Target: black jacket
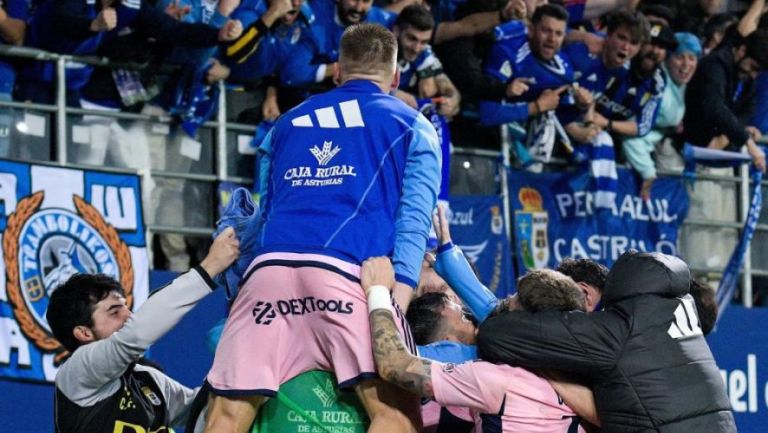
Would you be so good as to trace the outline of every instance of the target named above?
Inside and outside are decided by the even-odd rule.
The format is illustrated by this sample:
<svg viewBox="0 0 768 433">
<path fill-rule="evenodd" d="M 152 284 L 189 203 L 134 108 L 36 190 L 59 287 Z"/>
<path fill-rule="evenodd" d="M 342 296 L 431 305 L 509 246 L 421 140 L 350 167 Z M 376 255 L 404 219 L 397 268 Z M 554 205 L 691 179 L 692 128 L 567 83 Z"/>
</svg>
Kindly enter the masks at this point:
<svg viewBox="0 0 768 433">
<path fill-rule="evenodd" d="M 737 150 L 746 143 L 749 136 L 745 129 L 745 120 L 750 118 L 754 108 L 754 93 L 752 80 L 742 84 L 742 89 L 734 99 L 739 85 L 737 64 L 732 51 L 732 45 L 726 44 L 705 57 L 699 62 L 697 69 L 686 90 L 685 100 L 684 139 L 692 144 L 699 146 L 707 146 L 713 137 L 724 134 L 730 139 L 729 150 Z"/>
<path fill-rule="evenodd" d="M 606 310 L 589 314 L 577 312 L 548 312 L 533 314 L 514 310 L 488 319 L 481 325 L 477 340 L 481 357 L 492 362 L 503 362 L 530 368 L 555 369 L 584 375 L 592 381 L 598 411 L 604 432 L 633 432 L 694 433 L 737 432 L 722 380 L 707 344 L 700 330 L 692 298 L 686 294 L 689 289 L 689 272 L 685 263 L 676 258 L 655 253 L 630 252 L 623 255 L 614 265 L 608 277 L 604 299 Z"/>
</svg>

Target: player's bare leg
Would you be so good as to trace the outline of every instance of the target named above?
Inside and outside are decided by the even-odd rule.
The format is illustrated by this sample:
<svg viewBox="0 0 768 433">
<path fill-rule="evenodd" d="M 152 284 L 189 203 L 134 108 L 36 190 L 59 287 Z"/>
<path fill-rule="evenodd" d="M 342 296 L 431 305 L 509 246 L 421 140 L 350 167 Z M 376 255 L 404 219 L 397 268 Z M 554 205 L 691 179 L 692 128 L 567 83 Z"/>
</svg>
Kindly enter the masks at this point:
<svg viewBox="0 0 768 433">
<path fill-rule="evenodd" d="M 421 432 L 423 428 L 421 416 L 421 409 L 420 398 L 382 380 L 368 380 L 356 385 L 355 391 L 362 402 L 371 420 L 368 433 L 414 433 Z"/>
<path fill-rule="evenodd" d="M 261 405 L 265 402 L 267 398 L 263 396 L 235 397 L 225 397 L 212 395 L 209 399 L 208 408 L 204 433 L 245 433 L 250 432 L 252 424 Z"/>
</svg>

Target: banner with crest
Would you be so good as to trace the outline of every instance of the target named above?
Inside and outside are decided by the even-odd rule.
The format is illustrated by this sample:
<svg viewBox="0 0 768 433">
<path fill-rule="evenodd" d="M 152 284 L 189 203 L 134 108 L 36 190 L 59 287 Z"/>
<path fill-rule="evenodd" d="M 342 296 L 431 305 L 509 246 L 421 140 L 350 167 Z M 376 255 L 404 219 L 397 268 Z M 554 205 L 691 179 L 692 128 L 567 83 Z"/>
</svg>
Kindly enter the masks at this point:
<svg viewBox="0 0 768 433">
<path fill-rule="evenodd" d="M 74 273 L 102 273 L 117 279 L 125 290 L 129 306 L 134 310 L 148 297 L 148 265 L 139 176 L 40 165 L 0 160 L 0 242 L 3 259 L 0 264 L 0 377 L 37 381 L 53 381 L 59 363 L 65 355 L 65 350 L 52 335 L 45 317 L 49 299 L 54 290 Z"/>
<path fill-rule="evenodd" d="M 639 194 L 641 181 L 631 170 L 619 169 L 617 196 L 611 206 L 602 209 L 595 206 L 593 180 L 588 171 L 545 173 L 537 174 L 524 171 L 512 171 L 509 177 L 510 204 L 512 212 L 512 225 L 518 274 L 522 275 L 529 269 L 555 266 L 565 257 L 592 259 L 609 266 L 627 249 L 661 252 L 678 256 L 677 241 L 680 226 L 688 213 L 689 200 L 684 181 L 680 178 L 665 177 L 657 179 L 653 184 L 650 200 L 642 200 Z"/>
</svg>

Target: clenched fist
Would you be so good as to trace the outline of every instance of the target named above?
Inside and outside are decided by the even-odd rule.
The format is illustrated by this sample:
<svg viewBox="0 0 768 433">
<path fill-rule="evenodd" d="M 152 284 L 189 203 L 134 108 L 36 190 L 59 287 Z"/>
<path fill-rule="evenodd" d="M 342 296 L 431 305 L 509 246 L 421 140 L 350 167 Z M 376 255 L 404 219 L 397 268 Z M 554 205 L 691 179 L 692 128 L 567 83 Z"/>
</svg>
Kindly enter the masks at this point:
<svg viewBox="0 0 768 433">
<path fill-rule="evenodd" d="M 219 40 L 223 42 L 230 42 L 235 40 L 241 36 L 243 29 L 242 23 L 238 20 L 228 20 L 220 30 L 219 35 Z"/>
</svg>

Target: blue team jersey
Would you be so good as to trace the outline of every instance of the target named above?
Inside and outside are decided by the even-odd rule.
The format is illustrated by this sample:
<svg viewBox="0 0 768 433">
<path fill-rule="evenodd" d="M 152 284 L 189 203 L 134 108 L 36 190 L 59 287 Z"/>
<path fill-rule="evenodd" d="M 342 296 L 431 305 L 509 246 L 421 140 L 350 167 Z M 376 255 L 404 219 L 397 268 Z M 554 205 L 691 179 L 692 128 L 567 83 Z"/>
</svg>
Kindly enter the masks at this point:
<svg viewBox="0 0 768 433">
<path fill-rule="evenodd" d="M 332 0 L 313 0 L 312 7 L 315 19 L 311 27 L 311 38 L 307 38 L 297 45 L 291 51 L 286 62 L 282 67 L 279 74 L 281 85 L 300 87 L 323 80 L 325 64 L 336 62 L 338 59 L 341 36 L 346 28 L 337 15 L 337 3 Z M 364 21 L 370 23 L 376 23 L 391 29 L 396 18 L 395 14 L 372 6 Z"/>
<path fill-rule="evenodd" d="M 564 46 L 562 54 L 574 68 L 574 77 L 581 87 L 588 89 L 592 92 L 597 103 L 597 111 L 611 120 L 616 118 L 607 107 L 612 103 L 614 94 L 623 84 L 630 74 L 629 63 L 610 69 L 604 65 L 601 57 L 590 53 L 586 45 L 582 43 L 575 43 Z M 566 110 L 558 110 L 558 115 L 565 125 L 575 120 L 580 114 L 576 111 L 566 106 Z"/>
<path fill-rule="evenodd" d="M 440 182 L 440 150 L 436 131 L 422 115 L 367 81 L 353 80 L 332 91 L 312 97 L 282 116 L 260 146 L 260 168 L 261 216 L 257 254 L 271 252 L 322 253 L 357 265 L 371 256 L 392 256 L 397 280 L 416 287 Z"/>
<path fill-rule="evenodd" d="M 269 33 L 264 36 L 253 55 L 248 58 L 245 62 L 231 65 L 231 79 L 237 81 L 254 81 L 278 73 L 283 79 L 284 84 L 295 85 L 296 83 L 285 81 L 296 80 L 300 84 L 312 83 L 315 78 L 315 68 L 308 64 L 304 65 L 294 65 L 291 59 L 293 53 L 305 44 L 316 44 L 316 36 L 312 31 L 312 24 L 315 20 L 314 14 L 309 4 L 305 2 L 300 8 L 300 14 L 292 24 L 286 26 L 279 21 Z"/>
<path fill-rule="evenodd" d="M 638 124 L 638 136 L 643 136 L 650 132 L 654 125 L 656 120 L 666 84 L 666 78 L 661 68 L 657 68 L 650 77 L 641 77 L 636 74 L 631 74 L 613 95 L 610 102 L 605 101 L 606 95 L 597 100 L 602 107 L 602 111 L 612 110 L 611 115 L 614 120 L 628 120 L 633 119 Z"/>
<path fill-rule="evenodd" d="M 342 35 L 346 27 L 337 14 L 337 2 L 333 0 L 317 0 L 313 3 L 317 19 L 316 23 L 320 28 L 318 33 L 325 35 L 322 48 L 322 52 L 332 61 L 338 60 L 338 51 Z M 397 15 L 374 6 L 372 6 L 363 22 L 379 24 L 391 30 Z"/>
<path fill-rule="evenodd" d="M 16 73 L 13 65 L 5 58 L 0 59 L 0 94 L 11 94 L 13 90 Z M 6 0 L 3 5 L 8 17 L 20 20 L 26 23 L 29 10 L 29 6 L 26 0 Z M 4 38 L 0 38 L 4 44 L 8 42 Z"/>
<path fill-rule="evenodd" d="M 440 61 L 433 52 L 430 46 L 427 46 L 412 63 L 401 59 L 398 63 L 398 68 L 400 72 L 400 80 L 398 88 L 415 94 L 418 81 L 421 78 L 433 77 L 443 73 L 443 67 Z"/>
<path fill-rule="evenodd" d="M 601 57 L 589 53 L 586 45 L 578 43 L 570 45 L 565 49 L 576 70 L 576 77 L 580 85 L 593 92 L 597 105 L 597 111 L 607 118 L 614 120 L 627 120 L 634 119 L 638 125 L 638 136 L 645 135 L 651 130 L 658 112 L 665 85 L 665 76 L 659 67 L 651 76 L 646 78 L 640 78 L 637 74 L 633 74 L 628 64 L 617 68 L 609 69 L 603 64 Z"/>
<path fill-rule="evenodd" d="M 566 57 L 556 54 L 553 59 L 547 61 L 537 58 L 531 50 L 527 38 L 524 33 L 517 36 L 500 39 L 492 46 L 486 59 L 484 70 L 485 74 L 505 83 L 517 78 L 526 78 L 530 80 L 528 91 L 518 97 L 503 104 L 493 101 L 481 101 L 479 106 L 482 123 L 486 125 L 494 125 L 511 122 L 522 122 L 528 119 L 528 103 L 537 99 L 544 90 L 558 88 L 564 85 L 570 85 L 575 81 L 573 68 Z M 572 98 L 565 94 L 561 104 L 572 104 Z"/>
</svg>

